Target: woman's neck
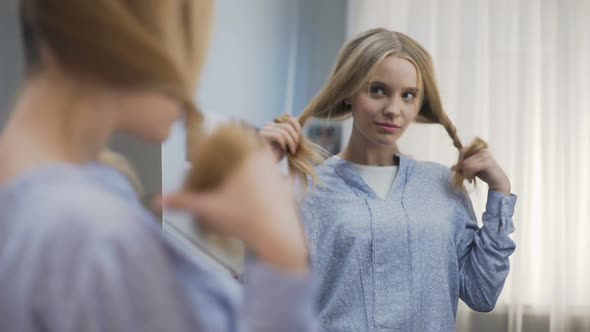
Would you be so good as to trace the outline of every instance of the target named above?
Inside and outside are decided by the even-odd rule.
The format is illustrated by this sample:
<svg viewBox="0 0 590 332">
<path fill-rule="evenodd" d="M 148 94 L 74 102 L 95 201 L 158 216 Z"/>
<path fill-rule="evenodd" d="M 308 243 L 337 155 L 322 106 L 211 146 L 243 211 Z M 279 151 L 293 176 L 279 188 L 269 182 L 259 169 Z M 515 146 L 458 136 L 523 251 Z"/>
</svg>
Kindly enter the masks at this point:
<svg viewBox="0 0 590 332">
<path fill-rule="evenodd" d="M 363 165 L 376 166 L 387 166 L 398 165 L 399 161 L 395 156 L 400 153 L 399 152 L 397 145 L 387 146 L 372 143 L 360 138 L 360 135 L 353 132 L 346 147 L 344 149 L 339 155 L 339 157 L 352 163 Z"/>
<path fill-rule="evenodd" d="M 83 164 L 95 159 L 108 141 L 114 130 L 115 119 L 113 110 L 100 106 L 101 98 L 90 94 L 72 82 L 54 73 L 44 73 L 37 76 L 26 84 L 18 98 L 11 117 L 0 137 L 0 182 L 33 168 L 52 163 L 70 163 Z"/>
</svg>

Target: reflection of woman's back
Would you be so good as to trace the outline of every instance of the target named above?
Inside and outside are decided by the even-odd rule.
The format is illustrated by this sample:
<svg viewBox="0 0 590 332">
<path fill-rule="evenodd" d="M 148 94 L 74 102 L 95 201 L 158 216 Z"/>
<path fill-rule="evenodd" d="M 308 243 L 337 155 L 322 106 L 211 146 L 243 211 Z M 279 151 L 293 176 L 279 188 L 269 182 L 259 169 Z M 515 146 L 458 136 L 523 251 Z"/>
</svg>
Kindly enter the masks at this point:
<svg viewBox="0 0 590 332">
<path fill-rule="evenodd" d="M 421 46 L 405 35 L 381 29 L 374 29 L 361 34 L 346 44 L 342 50 L 335 69 L 326 86 L 299 118 L 301 123 L 310 117 L 331 118 L 353 116 L 353 127 L 350 140 L 342 152 L 315 168 L 319 185 L 312 189 L 304 199 L 302 209 L 310 240 L 312 266 L 320 280 L 320 316 L 324 329 L 331 331 L 359 331 L 382 330 L 409 331 L 453 331 L 459 297 L 475 311 L 488 311 L 493 309 L 509 271 L 509 256 L 514 250 L 514 243 L 507 235 L 513 231 L 512 214 L 516 198 L 510 192 L 509 181 L 484 148 L 484 143 L 480 142 L 463 151 L 462 174 L 471 179 L 467 165 L 476 162 L 480 168 L 476 173 L 494 189 L 488 193 L 487 210 L 483 218 L 484 227 L 479 228 L 468 196 L 463 190 L 453 190 L 453 182 L 461 184 L 462 178 L 455 179 L 447 167 L 434 163 L 416 161 L 401 154 L 397 148 L 396 141 L 414 120 L 442 124 L 458 149 L 462 148 L 454 127 L 442 109 L 429 56 Z M 297 162 L 301 155 L 290 156 L 291 165 L 297 170 L 305 170 Z M 490 177 L 481 174 L 495 174 Z"/>
</svg>

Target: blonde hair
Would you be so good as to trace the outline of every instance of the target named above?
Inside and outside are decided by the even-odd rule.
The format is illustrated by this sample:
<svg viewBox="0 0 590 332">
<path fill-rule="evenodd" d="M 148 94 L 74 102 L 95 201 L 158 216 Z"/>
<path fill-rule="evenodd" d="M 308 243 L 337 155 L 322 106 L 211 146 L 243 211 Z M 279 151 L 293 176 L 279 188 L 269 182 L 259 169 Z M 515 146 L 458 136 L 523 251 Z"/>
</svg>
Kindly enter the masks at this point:
<svg viewBox="0 0 590 332">
<path fill-rule="evenodd" d="M 448 117 L 443 108 L 434 72 L 431 56 L 423 46 L 405 34 L 388 30 L 383 28 L 376 28 L 364 32 L 356 36 L 345 44 L 340 52 L 335 66 L 326 84 L 305 109 L 298 119 L 302 127 L 310 118 L 333 119 L 337 120 L 351 117 L 351 110 L 345 105 L 345 100 L 360 91 L 365 83 L 369 82 L 374 75 L 378 67 L 387 56 L 396 56 L 407 60 L 414 64 L 419 75 L 419 111 L 416 122 L 439 124 L 443 126 L 457 149 L 460 150 L 463 146 L 457 134 L 456 128 Z M 300 177 L 306 182 L 309 175 L 315 184 L 318 179 L 313 167 L 325 160 L 320 150 L 306 138 L 302 137 L 297 153 L 288 155 L 289 166 L 293 174 Z M 477 139 L 460 158 L 466 158 L 485 148 L 486 144 L 482 140 Z M 464 178 L 456 172 L 453 176 L 453 186 L 461 189 Z M 286 117 L 280 117 L 277 122 L 286 122 Z"/>
<path fill-rule="evenodd" d="M 28 72 L 33 73 L 43 68 L 40 48 L 45 47 L 51 50 L 57 60 L 69 74 L 82 78 L 100 82 L 116 88 L 152 90 L 170 95 L 186 105 L 192 105 L 192 98 L 198 76 L 204 62 L 205 48 L 208 39 L 212 1 L 161 0 L 94 0 L 91 5 L 75 0 L 21 0 L 21 13 Z"/>
</svg>

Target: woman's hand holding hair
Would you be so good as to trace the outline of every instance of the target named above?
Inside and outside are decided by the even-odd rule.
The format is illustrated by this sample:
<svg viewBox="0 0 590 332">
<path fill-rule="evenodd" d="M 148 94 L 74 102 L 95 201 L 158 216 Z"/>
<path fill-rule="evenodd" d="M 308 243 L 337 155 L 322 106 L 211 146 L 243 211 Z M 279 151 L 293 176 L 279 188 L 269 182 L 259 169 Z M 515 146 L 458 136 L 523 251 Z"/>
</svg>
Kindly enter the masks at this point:
<svg viewBox="0 0 590 332">
<path fill-rule="evenodd" d="M 265 139 L 272 146 L 275 157 L 278 160 L 284 159 L 285 153 L 296 154 L 299 147 L 300 138 L 302 134 L 302 129 L 297 118 L 290 115 L 284 115 L 274 122 L 267 123 L 260 131 L 259 135 Z"/>
<path fill-rule="evenodd" d="M 511 190 L 511 184 L 506 174 L 494 158 L 487 148 L 487 144 L 480 139 L 476 139 L 472 145 L 461 149 L 460 160 L 457 164 L 452 167 L 452 170 L 456 172 L 453 179 L 454 185 L 462 184 L 463 178 L 471 182 L 477 177 L 488 184 L 490 190 L 500 192 L 510 196 Z"/>
<path fill-rule="evenodd" d="M 301 224 L 290 178 L 284 176 L 275 161 L 272 152 L 255 133 L 243 131 L 235 126 L 227 126 L 208 139 L 203 137 L 203 146 L 194 161 L 196 167 L 190 173 L 185 190 L 163 198 L 163 208 L 187 211 L 198 217 L 198 220 L 219 233 L 239 238 L 265 262 L 283 270 L 296 273 L 308 271 L 308 257 L 303 228 Z"/>
</svg>

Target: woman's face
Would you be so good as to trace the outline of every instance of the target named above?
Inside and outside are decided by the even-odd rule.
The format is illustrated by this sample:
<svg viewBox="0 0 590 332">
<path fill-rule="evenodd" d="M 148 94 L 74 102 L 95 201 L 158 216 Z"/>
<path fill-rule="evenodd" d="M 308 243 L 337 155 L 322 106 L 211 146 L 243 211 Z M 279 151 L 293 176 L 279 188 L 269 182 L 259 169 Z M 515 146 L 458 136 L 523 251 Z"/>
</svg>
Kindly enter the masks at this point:
<svg viewBox="0 0 590 332">
<path fill-rule="evenodd" d="M 394 56 L 388 56 L 378 67 L 372 81 L 367 83 L 362 89 L 346 102 L 350 103 L 352 107 L 353 127 L 352 135 L 357 135 L 356 139 L 360 139 L 367 144 L 392 147 L 416 117 L 419 111 L 418 106 L 418 73 L 413 63 L 405 59 Z"/>
<path fill-rule="evenodd" d="M 183 113 L 180 103 L 172 98 L 156 92 L 131 92 L 118 95 L 116 103 L 118 109 L 119 119 L 119 129 L 132 135 L 144 141 L 152 143 L 161 143 L 168 138 L 173 123 L 179 119 Z"/>
</svg>

